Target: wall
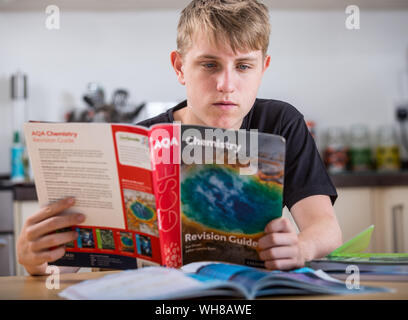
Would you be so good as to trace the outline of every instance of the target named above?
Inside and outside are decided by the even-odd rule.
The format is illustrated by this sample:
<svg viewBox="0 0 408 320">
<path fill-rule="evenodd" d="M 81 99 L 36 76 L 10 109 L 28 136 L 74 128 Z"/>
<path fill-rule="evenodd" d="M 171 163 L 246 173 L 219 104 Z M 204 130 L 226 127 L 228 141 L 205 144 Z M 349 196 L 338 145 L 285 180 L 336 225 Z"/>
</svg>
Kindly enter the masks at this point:
<svg viewBox="0 0 408 320">
<path fill-rule="evenodd" d="M 124 87 L 130 90 L 132 101 L 136 103 L 143 101 L 178 101 L 184 98 L 184 88 L 178 83 L 169 63 L 169 52 L 175 48 L 176 27 L 178 16 L 178 11 L 134 11 L 130 12 L 61 12 L 61 29 L 50 31 L 45 28 L 45 12 L 0 13 L 0 143 L 2 150 L 0 158 L 0 173 L 7 173 L 9 169 L 9 147 L 11 139 L 11 105 L 9 97 L 9 76 L 19 68 L 29 76 L 29 118 L 38 120 L 61 121 L 65 111 L 74 106 L 83 107 L 82 97 L 88 81 L 98 81 L 105 87 L 108 99 L 115 88 Z M 361 11 L 361 30 L 349 31 L 344 27 L 345 11 L 315 11 L 276 11 L 271 13 L 272 29 L 270 51 L 272 62 L 259 91 L 259 97 L 285 100 L 296 106 L 307 118 L 316 121 L 320 132 L 327 127 L 337 125 L 348 126 L 353 123 L 363 122 L 374 128 L 380 124 L 393 122 L 395 101 L 398 97 L 398 73 L 406 67 L 408 42 L 408 11 Z"/>
</svg>

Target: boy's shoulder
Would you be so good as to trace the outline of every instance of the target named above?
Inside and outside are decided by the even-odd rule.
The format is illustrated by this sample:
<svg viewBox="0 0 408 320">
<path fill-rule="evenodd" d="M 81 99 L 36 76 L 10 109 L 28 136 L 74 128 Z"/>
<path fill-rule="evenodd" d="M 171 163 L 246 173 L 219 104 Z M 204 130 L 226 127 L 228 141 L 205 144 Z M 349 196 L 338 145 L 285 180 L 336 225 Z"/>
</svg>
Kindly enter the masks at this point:
<svg viewBox="0 0 408 320">
<path fill-rule="evenodd" d="M 264 132 L 279 134 L 288 126 L 304 118 L 303 114 L 291 104 L 280 100 L 270 99 L 257 99 L 253 107 L 244 120 L 246 129 L 257 129 Z"/>
<path fill-rule="evenodd" d="M 147 128 L 155 124 L 164 123 L 169 123 L 173 122 L 169 119 L 168 112 L 164 112 L 160 114 L 151 118 L 141 121 L 135 124 L 142 126 L 147 127 Z"/>
<path fill-rule="evenodd" d="M 175 106 L 162 113 L 158 115 L 139 122 L 135 124 L 142 126 L 149 127 L 155 124 L 164 123 L 171 123 L 175 121 L 173 114 L 176 111 L 187 106 L 187 102 L 186 99 Z"/>
<path fill-rule="evenodd" d="M 257 98 L 254 106 L 253 111 L 258 114 L 262 114 L 270 116 L 275 116 L 289 120 L 303 118 L 303 114 L 296 108 L 291 104 L 287 102 L 279 100 L 273 99 L 261 99 Z"/>
</svg>

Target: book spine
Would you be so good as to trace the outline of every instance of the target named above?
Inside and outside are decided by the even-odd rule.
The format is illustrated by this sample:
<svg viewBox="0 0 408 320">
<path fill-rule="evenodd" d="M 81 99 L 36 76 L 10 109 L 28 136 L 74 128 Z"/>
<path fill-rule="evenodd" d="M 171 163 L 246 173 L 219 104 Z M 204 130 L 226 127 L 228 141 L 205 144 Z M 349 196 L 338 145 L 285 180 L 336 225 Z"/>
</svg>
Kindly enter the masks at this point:
<svg viewBox="0 0 408 320">
<path fill-rule="evenodd" d="M 162 264 L 167 267 L 177 268 L 182 266 L 181 233 L 180 208 L 180 131 L 180 126 L 175 124 L 165 124 L 161 126 L 156 126 L 151 131 L 149 135 L 149 142 L 151 155 L 152 167 L 153 188 L 155 193 L 160 241 Z"/>
</svg>

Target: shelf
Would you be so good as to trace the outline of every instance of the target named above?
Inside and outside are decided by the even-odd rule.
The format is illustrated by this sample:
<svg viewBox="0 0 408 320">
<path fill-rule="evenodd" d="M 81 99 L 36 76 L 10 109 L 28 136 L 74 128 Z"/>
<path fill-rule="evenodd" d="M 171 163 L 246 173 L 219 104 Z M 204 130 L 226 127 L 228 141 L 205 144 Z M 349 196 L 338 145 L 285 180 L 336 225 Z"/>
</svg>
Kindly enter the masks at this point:
<svg viewBox="0 0 408 320">
<path fill-rule="evenodd" d="M 403 186 L 408 186 L 408 171 L 400 171 L 398 172 L 386 172 L 382 173 L 376 172 L 354 173 L 348 173 L 330 174 L 331 178 L 334 184 L 337 188 L 342 187 L 380 187 Z"/>
<path fill-rule="evenodd" d="M 10 181 L 11 180 L 5 179 L 1 179 L 0 182 L 0 190 L 12 190 L 13 192 L 13 199 L 16 201 L 26 201 L 37 200 L 37 195 L 35 187 L 35 184 L 32 182 L 15 184 Z"/>
</svg>

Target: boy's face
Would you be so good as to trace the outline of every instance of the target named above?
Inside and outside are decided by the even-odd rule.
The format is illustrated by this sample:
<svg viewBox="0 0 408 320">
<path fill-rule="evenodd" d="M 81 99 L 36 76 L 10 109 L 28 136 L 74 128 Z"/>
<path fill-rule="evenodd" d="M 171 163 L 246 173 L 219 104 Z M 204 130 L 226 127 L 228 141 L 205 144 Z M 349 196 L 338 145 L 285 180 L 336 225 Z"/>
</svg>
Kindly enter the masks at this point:
<svg viewBox="0 0 408 320">
<path fill-rule="evenodd" d="M 171 59 L 180 83 L 186 86 L 187 96 L 187 108 L 179 109 L 179 114 L 175 113 L 175 117 L 185 123 L 232 129 L 239 129 L 244 118 L 253 105 L 265 70 L 269 67 L 270 56 L 263 57 L 262 51 L 240 51 L 234 54 L 228 43 L 223 43 L 218 46 L 213 45 L 202 33 L 197 33 L 192 44 L 183 57 L 176 51 L 172 52 Z"/>
</svg>

